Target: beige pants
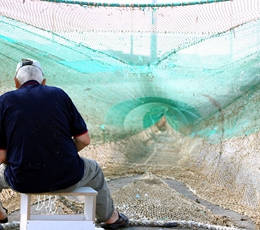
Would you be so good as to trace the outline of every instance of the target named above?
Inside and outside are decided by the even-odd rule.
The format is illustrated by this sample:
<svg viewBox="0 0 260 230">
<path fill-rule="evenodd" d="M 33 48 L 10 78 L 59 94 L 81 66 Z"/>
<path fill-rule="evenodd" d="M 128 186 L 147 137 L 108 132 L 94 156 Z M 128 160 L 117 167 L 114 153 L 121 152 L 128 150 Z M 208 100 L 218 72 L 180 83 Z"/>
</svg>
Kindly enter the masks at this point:
<svg viewBox="0 0 260 230">
<path fill-rule="evenodd" d="M 111 197 L 110 192 L 107 186 L 102 170 L 99 165 L 96 161 L 90 159 L 82 158 L 84 162 L 85 166 L 84 167 L 84 174 L 82 179 L 76 184 L 66 189 L 60 190 L 58 191 L 71 191 L 79 187 L 88 186 L 92 188 L 98 192 L 96 206 L 96 218 L 98 222 L 103 222 L 109 219 L 112 215 L 114 211 L 114 206 L 113 201 Z M 9 188 L 8 184 L 5 181 L 4 176 L 4 172 L 6 165 L 1 163 L 0 168 L 0 190 Z"/>
</svg>

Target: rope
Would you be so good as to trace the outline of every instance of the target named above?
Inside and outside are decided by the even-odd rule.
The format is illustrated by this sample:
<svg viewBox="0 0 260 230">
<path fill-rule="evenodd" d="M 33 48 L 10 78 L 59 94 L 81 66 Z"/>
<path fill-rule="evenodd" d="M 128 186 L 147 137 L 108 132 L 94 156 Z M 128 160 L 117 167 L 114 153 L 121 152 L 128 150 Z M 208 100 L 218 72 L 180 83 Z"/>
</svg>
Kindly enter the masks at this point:
<svg viewBox="0 0 260 230">
<path fill-rule="evenodd" d="M 214 3 L 223 2 L 234 1 L 232 0 L 205 0 L 190 2 L 171 3 L 159 4 L 140 4 L 136 3 L 128 4 L 110 3 L 92 2 L 82 1 L 64 0 L 40 0 L 42 1 L 58 3 L 75 4 L 87 6 L 94 6 L 113 7 L 170 7 L 183 6 L 194 5 L 205 4 Z"/>
<path fill-rule="evenodd" d="M 206 224 L 193 221 L 177 220 L 179 221 L 159 221 L 155 220 L 155 221 L 146 220 L 138 219 L 140 220 L 130 219 L 129 221 L 129 225 L 134 226 L 142 226 L 161 227 L 165 227 L 169 228 L 174 227 L 182 227 L 190 229 L 201 229 L 220 230 L 235 230 L 239 228 L 214 225 Z"/>
<path fill-rule="evenodd" d="M 154 221 L 144 220 L 138 219 L 140 220 L 134 219 L 130 219 L 129 221 L 129 225 L 132 226 L 154 227 L 165 227 L 169 228 L 174 227 L 181 227 L 191 229 L 200 229 L 219 230 L 237 230 L 238 228 L 233 227 L 229 227 L 214 225 L 206 224 L 193 221 L 187 221 L 183 220 L 177 221 Z M 19 229 L 20 223 L 15 221 L 11 223 L 7 223 L 2 225 L 4 230 L 10 230 Z"/>
</svg>

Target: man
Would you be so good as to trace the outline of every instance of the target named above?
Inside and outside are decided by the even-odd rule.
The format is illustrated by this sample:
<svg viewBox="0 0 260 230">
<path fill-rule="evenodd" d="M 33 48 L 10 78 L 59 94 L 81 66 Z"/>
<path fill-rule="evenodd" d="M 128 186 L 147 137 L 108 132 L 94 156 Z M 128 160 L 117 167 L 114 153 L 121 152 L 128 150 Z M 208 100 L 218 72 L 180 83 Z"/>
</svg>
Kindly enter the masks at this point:
<svg viewBox="0 0 260 230">
<path fill-rule="evenodd" d="M 127 225 L 129 221 L 127 217 L 115 210 L 103 173 L 99 165 L 93 160 L 80 157 L 78 152 L 91 143 L 87 127 L 82 117 L 69 97 L 63 90 L 56 87 L 46 86 L 46 80 L 43 75 L 42 67 L 38 61 L 31 59 L 22 59 L 17 66 L 14 79 L 17 90 L 11 91 L 3 94 L 0 98 L 0 189 L 11 188 L 17 192 L 26 193 L 36 193 L 52 191 L 70 191 L 83 186 L 90 186 L 98 192 L 96 208 L 96 217 L 98 222 L 102 222 L 101 227 L 108 229 L 115 229 Z M 0 204 L 0 222 L 4 223 L 8 221 L 6 210 Z"/>
</svg>

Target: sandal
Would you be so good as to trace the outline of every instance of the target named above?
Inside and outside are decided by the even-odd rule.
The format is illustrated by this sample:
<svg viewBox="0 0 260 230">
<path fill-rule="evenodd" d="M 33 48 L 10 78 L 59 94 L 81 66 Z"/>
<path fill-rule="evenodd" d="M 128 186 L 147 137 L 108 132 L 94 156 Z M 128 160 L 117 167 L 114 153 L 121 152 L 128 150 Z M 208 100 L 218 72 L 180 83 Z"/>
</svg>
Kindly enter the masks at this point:
<svg viewBox="0 0 260 230">
<path fill-rule="evenodd" d="M 118 212 L 119 217 L 117 221 L 112 224 L 108 224 L 104 223 L 100 225 L 102 228 L 107 229 L 115 229 L 126 226 L 129 222 L 129 221 L 128 217 L 123 214 Z"/>
<path fill-rule="evenodd" d="M 0 223 L 7 223 L 8 221 L 8 217 L 4 218 L 6 219 L 0 220 Z M 2 206 L 6 213 L 7 214 L 8 214 L 8 210 Z M 1 205 L 2 205 L 1 201 L 0 204 Z M 0 229 L 1 230 L 1 227 Z"/>
</svg>

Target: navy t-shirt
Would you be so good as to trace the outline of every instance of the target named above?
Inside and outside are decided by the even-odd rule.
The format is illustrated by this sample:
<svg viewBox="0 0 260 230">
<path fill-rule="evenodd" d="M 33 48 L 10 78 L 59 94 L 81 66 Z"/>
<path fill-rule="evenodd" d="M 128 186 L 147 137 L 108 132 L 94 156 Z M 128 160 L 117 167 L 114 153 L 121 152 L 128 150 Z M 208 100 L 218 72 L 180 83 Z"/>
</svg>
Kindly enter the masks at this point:
<svg viewBox="0 0 260 230">
<path fill-rule="evenodd" d="M 29 193 L 53 191 L 63 189 L 73 185 L 82 179 L 84 171 L 84 164 L 78 153 L 72 137 L 82 135 L 88 131 L 85 123 L 69 96 L 62 90 L 56 87 L 44 86 L 35 81 L 28 81 L 16 90 L 5 93 L 0 98 L 0 149 L 6 149 L 7 153 L 7 166 L 5 172 L 5 178 L 10 187 L 19 192 Z"/>
</svg>

